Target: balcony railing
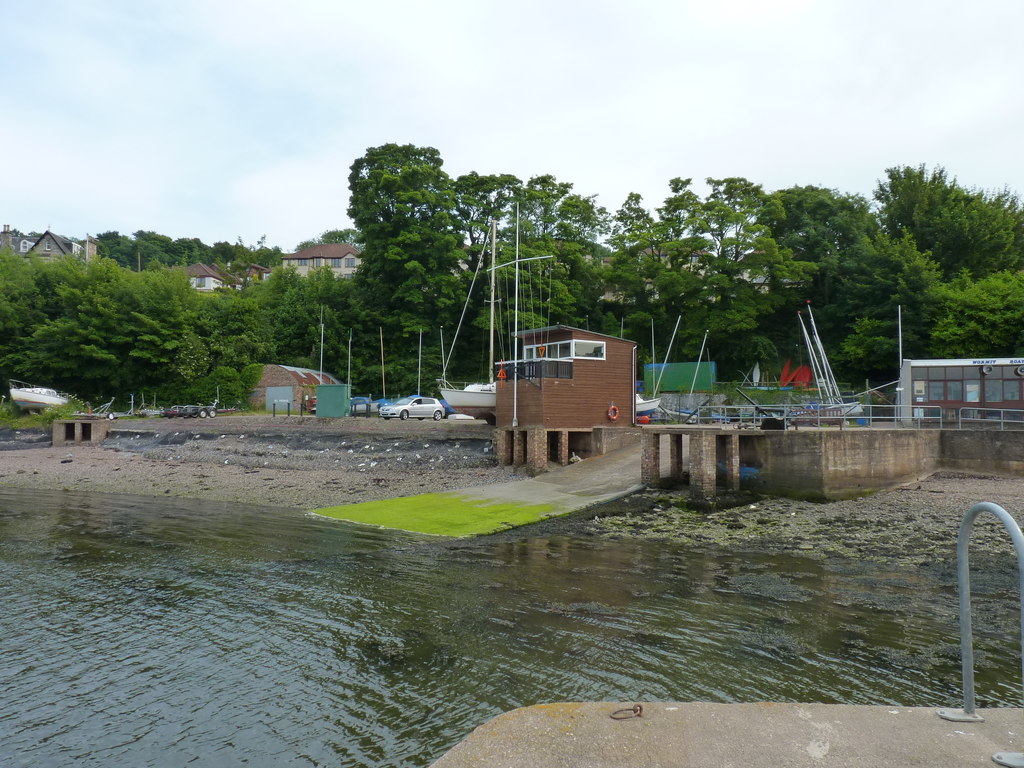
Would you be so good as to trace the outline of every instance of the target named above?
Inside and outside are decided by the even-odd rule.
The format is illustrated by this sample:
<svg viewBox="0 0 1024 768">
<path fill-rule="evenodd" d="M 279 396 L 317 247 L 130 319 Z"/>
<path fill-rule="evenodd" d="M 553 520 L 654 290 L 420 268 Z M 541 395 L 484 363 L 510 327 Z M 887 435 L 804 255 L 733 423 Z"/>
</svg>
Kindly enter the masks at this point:
<svg viewBox="0 0 1024 768">
<path fill-rule="evenodd" d="M 530 380 L 547 378 L 568 379 L 573 379 L 573 363 L 569 360 L 538 359 L 530 360 L 507 361 L 495 364 L 495 375 L 498 380 L 515 380 L 519 379 Z"/>
</svg>

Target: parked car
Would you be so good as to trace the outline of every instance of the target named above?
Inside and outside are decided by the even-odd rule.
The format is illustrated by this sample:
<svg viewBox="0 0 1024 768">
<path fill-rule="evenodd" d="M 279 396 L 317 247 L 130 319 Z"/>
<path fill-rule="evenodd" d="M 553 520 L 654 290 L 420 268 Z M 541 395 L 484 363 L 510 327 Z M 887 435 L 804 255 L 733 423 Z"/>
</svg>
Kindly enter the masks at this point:
<svg viewBox="0 0 1024 768">
<path fill-rule="evenodd" d="M 410 418 L 424 419 L 432 417 L 435 421 L 443 418 L 445 410 L 441 401 L 435 398 L 419 396 L 411 396 L 397 400 L 393 404 L 381 405 L 379 409 L 380 416 L 385 419 L 396 418 L 403 420 Z"/>
</svg>

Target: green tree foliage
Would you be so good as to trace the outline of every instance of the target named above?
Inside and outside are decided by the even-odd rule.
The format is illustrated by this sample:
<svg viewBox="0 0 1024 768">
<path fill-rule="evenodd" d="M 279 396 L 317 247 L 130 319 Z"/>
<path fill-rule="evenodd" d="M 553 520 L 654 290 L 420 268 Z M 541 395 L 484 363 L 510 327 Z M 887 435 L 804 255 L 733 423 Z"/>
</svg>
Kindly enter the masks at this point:
<svg viewBox="0 0 1024 768">
<path fill-rule="evenodd" d="M 976 281 L 964 274 L 949 283 L 937 286 L 935 293 L 937 306 L 931 332 L 931 351 L 936 357 L 949 358 L 988 356 L 1018 357 L 1024 354 L 1024 326 L 1021 322 L 1021 309 L 1024 305 L 1024 274 L 1018 271 L 1007 271 L 989 275 Z"/>
<path fill-rule="evenodd" d="M 923 166 L 913 167 L 905 166 L 886 170 L 886 181 L 880 182 L 874 196 L 879 205 L 879 218 L 882 230 L 892 238 L 900 238 L 905 231 L 912 236 L 919 251 L 929 252 L 942 271 L 945 279 L 951 279 L 964 270 L 976 278 L 1007 269 L 1020 269 L 1024 263 L 1024 217 L 1018 197 L 1008 191 L 992 194 L 963 188 L 940 167 L 930 172 Z"/>
<path fill-rule="evenodd" d="M 363 238 L 361 233 L 357 229 L 351 228 L 345 228 L 343 229 L 327 230 L 316 238 L 300 242 L 295 248 L 296 252 L 316 245 L 346 243 L 357 247 L 361 249 L 363 245 Z"/>
<path fill-rule="evenodd" d="M 512 356 L 514 287 L 518 273 L 519 328 L 563 323 L 631 338 L 640 346 L 640 360 L 661 360 L 677 317 L 683 318 L 671 360 L 694 360 L 708 330 L 708 350 L 722 377 L 736 377 L 758 361 L 768 374 L 802 345 L 795 313 L 809 299 L 837 374 L 850 380 L 894 378 L 898 355 L 897 310 L 901 308 L 905 357 L 1018 356 L 1024 354 L 1019 308 L 1024 297 L 1022 215 L 1017 195 L 966 190 L 941 169 L 890 168 L 875 193 L 875 210 L 860 196 L 805 185 L 771 192 L 744 178 L 708 179 L 702 193 L 686 178 L 673 178 L 662 206 L 650 211 L 635 193 L 611 216 L 592 198 L 548 174 L 522 181 L 508 174 L 448 176 L 436 148 L 389 144 L 370 149 L 351 166 L 349 215 L 355 228 L 331 230 L 304 244 L 346 242 L 362 246 L 363 267 L 355 279 L 339 279 L 326 267 L 302 277 L 280 264 L 280 248 L 224 241 L 209 247 L 196 238 L 172 238 L 150 231 L 98 234 L 99 259 L 86 264 L 69 257 L 51 262 L 0 252 L 0 378 L 18 378 L 57 386 L 91 401 L 144 392 L 161 400 L 233 403 L 246 397 L 264 363 L 295 365 L 351 376 L 355 391 L 367 394 L 395 394 L 424 389 L 441 373 L 440 329 L 451 344 L 460 315 L 466 314 L 446 373 L 454 380 L 486 376 L 488 367 L 489 276 L 484 258 L 490 219 L 498 223 L 498 357 Z M 209 262 L 239 277 L 238 289 L 201 294 L 191 288 L 182 265 Z M 253 264 L 273 268 L 269 279 L 249 281 Z"/>
</svg>

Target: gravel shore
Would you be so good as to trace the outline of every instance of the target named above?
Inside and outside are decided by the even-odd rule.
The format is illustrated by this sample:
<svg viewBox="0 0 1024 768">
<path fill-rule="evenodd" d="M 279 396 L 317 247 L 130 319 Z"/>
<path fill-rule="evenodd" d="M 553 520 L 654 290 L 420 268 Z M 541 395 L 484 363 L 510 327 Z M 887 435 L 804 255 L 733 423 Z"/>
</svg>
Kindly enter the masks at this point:
<svg viewBox="0 0 1024 768">
<path fill-rule="evenodd" d="M 403 422 L 368 419 L 328 420 L 239 416 L 206 421 L 159 420 L 119 421 L 103 447 L 50 447 L 49 434 L 0 430 L 0 486 L 198 498 L 305 509 L 461 488 L 525 477 L 509 467 L 497 467 L 490 449 L 491 429 L 479 421 Z M 618 502 L 508 533 L 504 536 L 579 534 L 589 536 L 670 541 L 701 549 L 791 553 L 806 556 L 866 559 L 912 566 L 954 562 L 958 527 L 966 511 L 979 500 L 995 502 L 1017 517 L 1024 506 L 1024 478 L 938 473 L 922 481 L 857 499 L 823 504 L 765 497 L 730 508 L 701 513 L 688 508 L 685 491 L 646 490 Z M 972 538 L 972 563 L 1013 554 L 1010 538 L 992 515 L 978 519 Z"/>
<path fill-rule="evenodd" d="M 102 448 L 79 445 L 51 447 L 48 434 L 0 432 L 0 486 L 207 499 L 307 509 L 507 481 L 519 476 L 513 468 L 496 466 L 491 452 L 489 428 L 480 422 L 388 422 L 378 419 L 320 420 L 296 417 L 271 418 L 238 416 L 205 421 L 164 419 L 118 421 Z"/>
</svg>

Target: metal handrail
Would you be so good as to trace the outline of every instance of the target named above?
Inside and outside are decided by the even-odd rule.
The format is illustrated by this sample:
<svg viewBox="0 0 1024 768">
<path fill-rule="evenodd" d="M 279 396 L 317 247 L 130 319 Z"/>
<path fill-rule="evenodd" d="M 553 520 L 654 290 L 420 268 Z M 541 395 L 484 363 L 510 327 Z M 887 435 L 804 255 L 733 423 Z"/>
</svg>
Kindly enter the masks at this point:
<svg viewBox="0 0 1024 768">
<path fill-rule="evenodd" d="M 965 406 L 958 409 L 957 414 L 957 429 L 963 429 L 963 423 L 972 421 L 986 423 L 991 423 L 997 420 L 987 416 L 971 416 L 972 413 L 998 414 L 999 431 L 1005 431 L 1007 422 L 1012 423 L 1020 427 L 1024 426 L 1024 409 L 989 408 L 979 404 L 974 406 Z M 1012 418 L 1015 413 L 1018 418 Z"/>
<path fill-rule="evenodd" d="M 941 718 L 952 721 L 981 721 L 985 719 L 975 712 L 974 662 L 970 595 L 970 576 L 968 547 L 973 524 L 976 518 L 984 512 L 991 512 L 1001 521 L 1012 539 L 1016 554 L 1019 577 L 1019 595 L 1024 598 L 1024 535 L 1015 519 L 1000 506 L 990 502 L 981 502 L 974 505 L 966 514 L 960 525 L 957 544 L 957 560 L 962 671 L 964 695 L 964 706 L 962 710 L 940 709 L 936 712 Z M 1024 753 L 1001 753 L 994 754 L 992 759 L 997 763 L 1012 768 L 1024 768 Z M 1021 645 L 1022 690 L 1024 688 L 1024 609 L 1021 613 Z"/>
</svg>

